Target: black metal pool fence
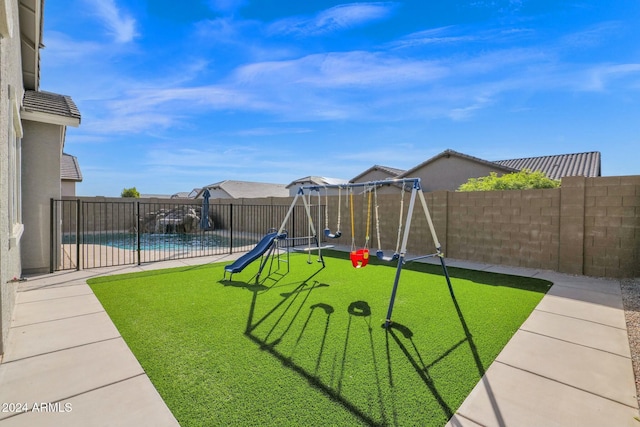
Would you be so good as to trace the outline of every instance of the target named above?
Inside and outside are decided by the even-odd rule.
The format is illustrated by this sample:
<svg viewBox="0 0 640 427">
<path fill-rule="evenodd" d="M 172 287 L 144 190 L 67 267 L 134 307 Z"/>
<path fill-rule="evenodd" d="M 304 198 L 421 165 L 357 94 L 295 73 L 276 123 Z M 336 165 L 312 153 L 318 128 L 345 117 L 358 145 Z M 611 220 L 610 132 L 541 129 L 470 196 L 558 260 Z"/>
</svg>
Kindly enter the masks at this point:
<svg viewBox="0 0 640 427">
<path fill-rule="evenodd" d="M 280 227 L 290 205 L 211 204 L 203 213 L 203 203 L 146 202 L 138 200 L 130 201 L 90 201 L 75 199 L 51 199 L 50 248 L 50 271 L 57 271 L 140 264 L 150 262 L 228 254 L 245 251 L 255 245 L 270 229 Z M 288 246 L 307 245 L 308 222 L 304 207 L 296 207 L 285 227 L 290 236 L 304 236 L 287 242 Z M 320 210 L 323 216 L 325 207 L 321 205 Z"/>
</svg>

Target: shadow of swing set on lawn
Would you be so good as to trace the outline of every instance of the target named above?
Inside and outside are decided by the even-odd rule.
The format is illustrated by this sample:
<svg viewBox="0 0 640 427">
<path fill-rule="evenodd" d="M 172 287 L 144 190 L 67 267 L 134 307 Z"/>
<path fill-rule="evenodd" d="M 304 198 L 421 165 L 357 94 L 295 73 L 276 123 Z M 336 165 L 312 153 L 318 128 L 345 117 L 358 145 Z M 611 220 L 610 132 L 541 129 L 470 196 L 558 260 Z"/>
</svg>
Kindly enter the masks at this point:
<svg viewBox="0 0 640 427">
<path fill-rule="evenodd" d="M 397 323 L 376 322 L 370 303 L 364 300 L 355 300 L 346 305 L 336 306 L 329 296 L 324 299 L 323 292 L 336 292 L 332 283 L 322 283 L 315 279 L 325 267 L 324 263 L 301 283 L 282 283 L 286 275 L 276 272 L 262 279 L 260 283 L 220 281 L 224 285 L 242 287 L 252 293 L 248 311 L 245 335 L 266 352 L 281 362 L 283 366 L 306 380 L 312 387 L 339 404 L 367 425 L 393 425 L 420 423 L 427 419 L 435 418 L 445 422 L 453 415 L 456 409 L 439 390 L 439 383 L 431 377 L 430 371 L 457 350 L 467 345 L 474 361 L 478 377 L 484 376 L 484 368 L 472 334 L 450 284 L 448 290 L 464 336 L 441 354 L 428 360 L 421 349 L 426 340 L 414 340 L 414 333 L 408 326 Z M 439 414 L 421 413 L 406 414 L 403 401 L 413 396 L 426 396 L 437 403 Z M 287 288 L 288 292 L 281 292 L 278 299 L 262 304 L 261 295 L 276 292 L 282 288 Z M 411 381 L 407 381 L 407 372 L 413 372 Z M 422 390 L 415 390 L 417 384 L 422 384 Z"/>
</svg>

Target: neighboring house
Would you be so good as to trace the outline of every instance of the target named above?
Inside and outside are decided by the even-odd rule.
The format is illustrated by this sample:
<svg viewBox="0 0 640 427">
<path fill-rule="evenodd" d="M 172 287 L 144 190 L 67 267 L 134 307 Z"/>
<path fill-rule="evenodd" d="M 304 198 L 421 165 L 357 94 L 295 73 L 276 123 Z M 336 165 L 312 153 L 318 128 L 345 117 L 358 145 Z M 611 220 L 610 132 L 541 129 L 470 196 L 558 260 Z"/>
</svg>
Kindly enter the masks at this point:
<svg viewBox="0 0 640 427">
<path fill-rule="evenodd" d="M 426 192 L 441 190 L 449 190 L 453 191 L 470 178 L 475 178 L 488 175 L 492 172 L 502 175 L 506 173 L 517 172 L 517 169 L 501 165 L 475 157 L 464 154 L 448 149 L 408 170 L 397 177 L 402 178 L 421 178 L 422 190 Z"/>
<path fill-rule="evenodd" d="M 202 188 L 197 194 L 196 198 L 202 198 L 205 189 L 209 190 L 211 199 L 230 199 L 253 198 L 280 197 L 289 197 L 289 192 L 284 184 L 276 184 L 257 182 L 226 180 L 220 182 L 208 185 Z"/>
<path fill-rule="evenodd" d="M 61 186 L 61 196 L 66 197 L 76 197 L 76 183 L 81 182 L 83 178 L 78 161 L 77 157 L 70 155 L 66 153 L 62 153 L 60 168 Z"/>
<path fill-rule="evenodd" d="M 68 97 L 39 91 L 40 69 L 40 50 L 42 43 L 44 0 L 5 0 L 0 5 L 0 120 L 0 226 L 0 334 L 0 356 L 3 352 L 14 306 L 17 286 L 15 282 L 26 272 L 49 272 L 50 254 L 49 237 L 51 233 L 50 200 L 61 198 L 61 160 L 67 126 L 79 126 L 80 115 L 73 101 Z"/>
<path fill-rule="evenodd" d="M 555 155 L 496 161 L 494 163 L 520 170 L 527 169 L 531 171 L 541 171 L 550 178 L 557 180 L 569 176 L 574 176 L 597 177 L 601 176 L 601 156 L 600 152 L 585 152 L 560 155 Z"/>
<path fill-rule="evenodd" d="M 376 181 L 392 180 L 399 177 L 406 172 L 405 170 L 379 165 L 374 165 L 350 180 L 351 183 L 358 183 Z M 377 193 L 382 194 L 389 192 L 396 193 L 399 186 L 381 186 L 377 188 Z"/>
<path fill-rule="evenodd" d="M 171 195 L 171 199 L 194 199 L 202 189 L 200 188 L 195 188 L 189 192 L 179 192 Z"/>
<path fill-rule="evenodd" d="M 374 181 L 384 180 L 389 179 L 394 179 L 403 174 L 405 170 L 389 167 L 387 166 L 375 165 L 370 168 L 366 170 L 350 180 L 349 182 L 354 183 Z"/>
<path fill-rule="evenodd" d="M 156 194 L 146 193 L 144 194 L 140 194 L 139 198 L 142 199 L 168 199 L 172 198 L 172 196 L 168 194 Z"/>
<path fill-rule="evenodd" d="M 292 197 L 297 194 L 298 190 L 301 186 L 318 186 L 322 187 L 328 185 L 334 185 L 347 184 L 348 182 L 347 180 L 336 178 L 332 178 L 317 176 L 307 176 L 307 177 L 296 179 L 286 186 L 289 191 L 288 195 Z M 326 193 L 322 190 L 322 195 L 336 195 L 339 193 L 338 189 L 328 189 Z"/>
<path fill-rule="evenodd" d="M 565 154 L 495 161 L 489 161 L 448 149 L 406 171 L 377 165 L 366 170 L 354 178 L 349 182 L 362 182 L 398 178 L 420 178 L 423 191 L 428 192 L 440 190 L 447 190 L 454 191 L 469 179 L 487 176 L 493 172 L 499 175 L 516 172 L 526 169 L 545 173 L 550 179 L 560 179 L 567 176 L 583 176 L 592 177 L 601 176 L 601 157 L 599 152 L 592 152 Z"/>
<path fill-rule="evenodd" d="M 193 199 L 195 199 L 198 195 L 202 189 L 203 188 L 195 188 L 189 192 L 188 197 L 188 198 Z"/>
</svg>

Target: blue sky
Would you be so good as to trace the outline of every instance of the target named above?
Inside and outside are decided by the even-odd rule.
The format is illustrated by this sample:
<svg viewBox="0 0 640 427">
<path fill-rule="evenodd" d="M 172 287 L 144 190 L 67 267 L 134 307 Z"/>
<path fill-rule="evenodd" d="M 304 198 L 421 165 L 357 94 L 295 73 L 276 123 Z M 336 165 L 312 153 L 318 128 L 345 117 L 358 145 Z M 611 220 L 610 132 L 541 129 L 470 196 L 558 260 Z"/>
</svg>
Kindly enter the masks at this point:
<svg viewBox="0 0 640 427">
<path fill-rule="evenodd" d="M 601 151 L 603 175 L 640 175 L 640 2 L 636 0 L 596 1 L 531 0 L 453 1 L 418 0 L 347 3 L 329 1 L 227 0 L 70 0 L 46 2 L 40 89 L 72 96 L 82 114 L 81 127 L 67 129 L 65 151 L 78 157 L 85 180 L 76 188 L 79 195 L 119 196 L 121 189 L 135 186 L 141 193 L 171 194 L 227 179 L 284 183 L 309 175 L 349 179 L 375 164 L 408 169 L 448 148 L 488 160 L 494 160 L 588 151 Z"/>
</svg>

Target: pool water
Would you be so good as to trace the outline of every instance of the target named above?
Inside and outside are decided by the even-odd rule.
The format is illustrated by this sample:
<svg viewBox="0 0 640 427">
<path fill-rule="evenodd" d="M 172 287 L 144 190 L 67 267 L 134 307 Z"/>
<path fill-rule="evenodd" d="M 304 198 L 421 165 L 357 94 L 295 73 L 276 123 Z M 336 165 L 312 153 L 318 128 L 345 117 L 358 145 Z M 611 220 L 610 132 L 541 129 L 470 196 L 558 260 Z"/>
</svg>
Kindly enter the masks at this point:
<svg viewBox="0 0 640 427">
<path fill-rule="evenodd" d="M 176 250 L 193 250 L 215 248 L 229 248 L 231 242 L 228 236 L 209 234 L 172 234 L 149 233 L 144 233 L 140 235 L 140 250 L 163 250 L 167 249 Z M 100 233 L 98 234 L 83 235 L 83 244 L 94 244 L 114 247 L 129 250 L 137 250 L 137 235 L 134 233 Z M 244 238 L 233 238 L 233 246 L 236 247 L 255 244 L 255 241 Z M 75 243 L 75 235 L 64 235 L 62 243 Z"/>
</svg>

